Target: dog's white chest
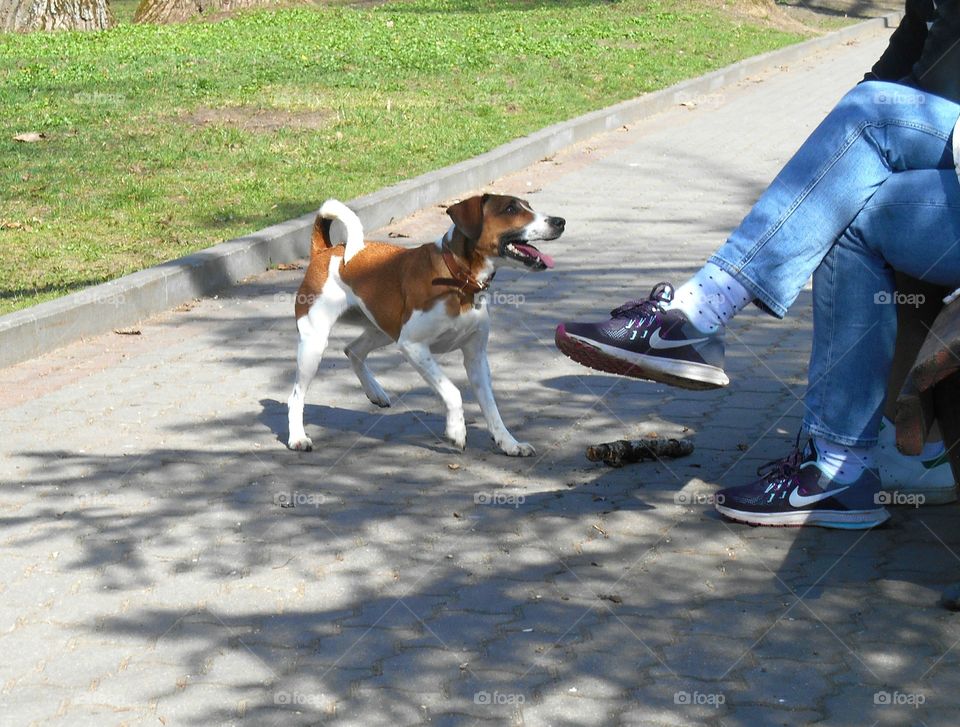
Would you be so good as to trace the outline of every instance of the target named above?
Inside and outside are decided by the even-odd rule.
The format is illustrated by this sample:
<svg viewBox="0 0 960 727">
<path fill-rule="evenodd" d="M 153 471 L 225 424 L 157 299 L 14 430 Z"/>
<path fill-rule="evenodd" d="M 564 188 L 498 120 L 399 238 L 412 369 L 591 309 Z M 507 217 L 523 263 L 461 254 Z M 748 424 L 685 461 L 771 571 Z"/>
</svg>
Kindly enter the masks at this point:
<svg viewBox="0 0 960 727">
<path fill-rule="evenodd" d="M 462 348 L 466 343 L 479 332 L 489 328 L 489 318 L 485 303 L 478 303 L 478 307 L 470 309 L 455 316 L 450 316 L 444 303 L 440 302 L 428 310 L 415 312 L 404 326 L 401 334 L 402 338 L 427 344 L 433 353 L 444 353 Z"/>
</svg>

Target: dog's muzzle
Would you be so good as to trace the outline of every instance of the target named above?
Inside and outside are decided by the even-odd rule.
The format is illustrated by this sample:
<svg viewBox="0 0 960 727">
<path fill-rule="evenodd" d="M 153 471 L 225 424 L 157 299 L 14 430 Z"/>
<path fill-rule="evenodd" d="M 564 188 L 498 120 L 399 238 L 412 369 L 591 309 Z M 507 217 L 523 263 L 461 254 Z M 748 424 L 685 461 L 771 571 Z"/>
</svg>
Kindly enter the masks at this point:
<svg viewBox="0 0 960 727">
<path fill-rule="evenodd" d="M 504 235 L 499 242 L 498 254 L 503 257 L 515 260 L 531 269 L 539 271 L 554 267 L 554 261 L 552 257 L 542 252 L 528 240 L 526 230 Z M 553 240 L 561 236 L 565 227 L 565 219 L 558 217 L 548 217 L 543 221 L 544 231 L 534 239 L 541 240 Z"/>
</svg>

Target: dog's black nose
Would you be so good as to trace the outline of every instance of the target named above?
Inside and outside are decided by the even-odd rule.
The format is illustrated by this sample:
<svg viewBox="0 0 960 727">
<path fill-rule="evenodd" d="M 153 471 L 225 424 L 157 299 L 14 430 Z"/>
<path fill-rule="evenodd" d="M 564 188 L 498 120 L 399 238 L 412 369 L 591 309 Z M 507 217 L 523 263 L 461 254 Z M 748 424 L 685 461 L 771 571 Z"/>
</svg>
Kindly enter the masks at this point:
<svg viewBox="0 0 960 727">
<path fill-rule="evenodd" d="M 562 230 L 565 226 L 565 219 L 558 217 L 551 217 L 547 220 L 551 225 Z"/>
</svg>

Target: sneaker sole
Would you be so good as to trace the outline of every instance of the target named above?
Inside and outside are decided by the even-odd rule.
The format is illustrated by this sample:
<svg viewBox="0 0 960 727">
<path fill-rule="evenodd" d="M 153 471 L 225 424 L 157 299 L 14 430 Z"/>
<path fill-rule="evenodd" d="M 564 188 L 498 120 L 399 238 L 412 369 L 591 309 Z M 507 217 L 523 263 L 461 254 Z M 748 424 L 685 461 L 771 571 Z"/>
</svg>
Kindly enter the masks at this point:
<svg viewBox="0 0 960 727">
<path fill-rule="evenodd" d="M 772 526 L 789 527 L 816 526 L 825 528 L 859 530 L 872 528 L 886 522 L 891 516 L 885 509 L 850 511 L 812 510 L 775 513 L 757 513 L 737 510 L 716 504 L 715 508 L 721 514 L 731 520 L 757 526 Z"/>
<path fill-rule="evenodd" d="M 556 328 L 555 341 L 557 348 L 569 358 L 587 367 L 604 372 L 663 383 L 682 388 L 694 390 L 705 390 L 723 387 L 729 385 L 729 379 L 722 369 L 704 364 L 691 363 L 626 352 L 600 343 L 568 334 L 562 324 Z"/>
</svg>

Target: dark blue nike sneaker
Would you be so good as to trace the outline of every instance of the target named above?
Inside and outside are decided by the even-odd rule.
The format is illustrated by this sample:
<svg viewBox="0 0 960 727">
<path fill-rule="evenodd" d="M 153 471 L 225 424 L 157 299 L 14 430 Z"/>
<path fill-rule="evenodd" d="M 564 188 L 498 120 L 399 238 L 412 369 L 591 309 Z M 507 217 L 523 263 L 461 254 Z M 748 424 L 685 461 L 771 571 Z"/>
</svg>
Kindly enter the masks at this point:
<svg viewBox="0 0 960 727">
<path fill-rule="evenodd" d="M 694 327 L 682 310 L 666 310 L 665 306 L 673 299 L 673 287 L 667 283 L 660 283 L 653 288 L 648 300 L 628 302 L 612 311 L 610 320 L 598 323 L 563 322 L 556 328 L 555 341 L 559 350 L 574 361 L 591 368 L 611 373 L 656 381 L 688 389 L 709 389 L 725 386 L 730 382 L 723 368 L 725 350 L 722 329 L 714 333 L 705 333 Z"/>
<path fill-rule="evenodd" d="M 752 525 L 793 526 L 813 525 L 822 527 L 844 529 L 868 529 L 885 522 L 889 517 L 888 511 L 879 503 L 883 502 L 879 476 L 876 470 L 866 469 L 858 479 L 848 484 L 839 484 L 825 477 L 818 465 L 818 453 L 812 438 L 801 451 L 797 446 L 787 457 L 759 468 L 760 479 L 749 485 L 724 489 L 715 494 L 715 508 L 725 517 Z"/>
</svg>

